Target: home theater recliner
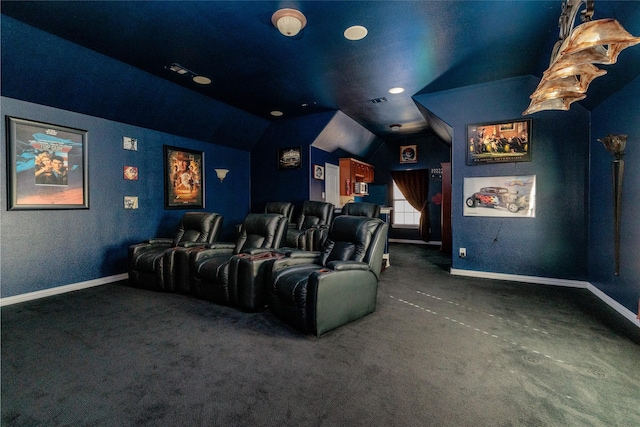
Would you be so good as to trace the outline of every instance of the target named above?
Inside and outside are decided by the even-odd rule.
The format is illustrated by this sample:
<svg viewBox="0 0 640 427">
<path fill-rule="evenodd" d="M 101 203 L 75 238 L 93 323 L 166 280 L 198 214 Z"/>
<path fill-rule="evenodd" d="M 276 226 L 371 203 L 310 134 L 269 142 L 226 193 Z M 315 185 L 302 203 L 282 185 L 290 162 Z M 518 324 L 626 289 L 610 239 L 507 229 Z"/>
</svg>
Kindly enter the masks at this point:
<svg viewBox="0 0 640 427">
<path fill-rule="evenodd" d="M 320 252 L 314 252 L 295 250 L 285 252 L 286 256 L 273 262 L 272 275 L 269 285 L 269 307 L 276 315 L 302 330 L 319 336 L 326 332 L 371 313 L 375 311 L 378 282 L 382 268 L 382 258 L 389 225 L 377 218 L 341 215 L 334 219 L 325 242 Z"/>
<path fill-rule="evenodd" d="M 155 238 L 129 247 L 128 252 L 129 265 L 128 272 L 130 284 L 154 290 L 188 292 L 184 277 L 188 275 L 185 270 L 180 268 L 175 260 L 179 254 L 187 254 L 194 249 L 216 241 L 222 227 L 223 217 L 217 213 L 197 212 L 186 212 L 183 217 L 174 238 Z"/>
<path fill-rule="evenodd" d="M 288 219 L 282 214 L 257 214 L 248 214 L 242 225 L 240 234 L 237 238 L 235 243 L 219 242 L 213 243 L 190 254 L 188 263 L 191 291 L 197 297 L 223 305 L 238 306 L 238 298 L 237 283 L 229 281 L 229 271 L 230 263 L 233 257 L 240 254 L 248 254 L 255 255 L 279 248 L 288 225 Z"/>
</svg>

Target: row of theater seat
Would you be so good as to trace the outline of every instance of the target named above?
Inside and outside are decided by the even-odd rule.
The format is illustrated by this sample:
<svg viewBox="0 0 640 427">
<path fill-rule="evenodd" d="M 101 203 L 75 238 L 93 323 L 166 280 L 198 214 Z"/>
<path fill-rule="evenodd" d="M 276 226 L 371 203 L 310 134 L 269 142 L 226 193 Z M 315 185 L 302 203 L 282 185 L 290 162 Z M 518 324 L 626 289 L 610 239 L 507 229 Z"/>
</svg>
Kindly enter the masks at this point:
<svg viewBox="0 0 640 427">
<path fill-rule="evenodd" d="M 378 219 L 379 206 L 366 203 L 355 203 L 343 210 L 343 214 L 333 218 L 333 205 L 321 202 L 306 202 L 297 223 L 290 225 L 291 209 L 285 202 L 268 205 L 264 213 L 250 213 L 238 228 L 237 241 L 230 243 L 216 241 L 222 226 L 222 217 L 216 213 L 190 212 L 185 214 L 174 239 L 152 239 L 129 248 L 129 276 L 131 285 L 162 291 L 187 293 L 220 304 L 233 306 L 245 311 L 261 311 L 268 305 L 276 315 L 304 331 L 318 335 L 375 311 L 378 278 L 382 269 L 382 258 L 388 227 L 386 223 Z M 271 213 L 277 206 L 285 209 L 280 213 Z"/>
</svg>

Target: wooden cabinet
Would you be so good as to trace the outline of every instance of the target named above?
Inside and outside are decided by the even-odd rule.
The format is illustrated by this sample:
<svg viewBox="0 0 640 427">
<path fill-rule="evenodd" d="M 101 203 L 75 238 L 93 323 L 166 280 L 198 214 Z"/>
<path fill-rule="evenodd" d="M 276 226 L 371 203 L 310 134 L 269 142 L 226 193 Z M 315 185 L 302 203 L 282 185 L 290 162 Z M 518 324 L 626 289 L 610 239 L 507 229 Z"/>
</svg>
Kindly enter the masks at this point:
<svg viewBox="0 0 640 427">
<path fill-rule="evenodd" d="M 352 158 L 342 158 L 339 160 L 340 170 L 340 196 L 360 195 L 363 193 L 355 193 L 354 191 L 356 182 L 372 183 L 374 180 L 374 166 Z M 349 185 L 349 190 L 347 190 L 347 180 Z"/>
</svg>

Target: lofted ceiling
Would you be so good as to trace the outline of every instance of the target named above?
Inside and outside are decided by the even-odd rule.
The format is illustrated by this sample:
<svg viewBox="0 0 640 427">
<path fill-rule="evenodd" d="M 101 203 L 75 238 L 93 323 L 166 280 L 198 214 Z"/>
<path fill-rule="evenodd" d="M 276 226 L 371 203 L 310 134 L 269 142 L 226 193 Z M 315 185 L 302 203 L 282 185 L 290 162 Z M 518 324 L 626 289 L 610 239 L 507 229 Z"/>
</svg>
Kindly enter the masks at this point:
<svg viewBox="0 0 640 427">
<path fill-rule="evenodd" d="M 551 49 L 557 38 L 561 1 L 212 1 L 1 1 L 2 13 L 15 19 L 232 106 L 269 120 L 279 120 L 337 109 L 383 140 L 424 132 L 430 122 L 412 100 L 412 95 L 441 91 L 518 76 L 533 75 L 540 77 L 548 65 Z M 582 106 L 590 110 L 640 74 L 640 46 L 623 51 L 616 65 L 603 67 L 609 73 L 594 81 Z M 596 1 L 594 19 L 615 17 L 631 34 L 640 35 L 640 1 Z M 271 15 L 283 6 L 298 9 L 307 17 L 307 26 L 295 37 L 284 37 L 271 23 Z M 198 85 L 187 75 L 180 75 L 167 68 L 175 62 L 196 74 L 211 78 L 211 85 Z M 344 30 L 354 24 L 368 28 L 368 35 L 360 41 L 349 41 L 343 35 Z M 388 89 L 403 86 L 403 94 L 390 94 Z M 390 124 L 402 124 L 400 132 L 391 132 Z M 281 118 L 270 115 L 272 110 L 283 111 Z"/>
</svg>

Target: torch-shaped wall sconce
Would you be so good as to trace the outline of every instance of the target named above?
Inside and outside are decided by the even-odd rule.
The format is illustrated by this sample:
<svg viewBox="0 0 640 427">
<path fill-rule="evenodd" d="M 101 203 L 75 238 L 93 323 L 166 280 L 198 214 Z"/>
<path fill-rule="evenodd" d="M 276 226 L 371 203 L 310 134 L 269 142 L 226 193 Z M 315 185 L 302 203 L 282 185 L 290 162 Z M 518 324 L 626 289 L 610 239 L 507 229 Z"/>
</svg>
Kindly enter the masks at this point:
<svg viewBox="0 0 640 427">
<path fill-rule="evenodd" d="M 604 137 L 602 140 L 598 139 L 614 157 L 612 164 L 613 197 L 614 219 L 614 234 L 615 256 L 615 275 L 619 275 L 620 259 L 620 233 L 621 211 L 622 185 L 623 181 L 624 165 L 623 157 L 627 139 L 627 135 L 615 135 L 611 134 Z"/>
<path fill-rule="evenodd" d="M 229 172 L 229 170 L 227 169 L 215 169 L 216 173 L 217 176 L 221 183 L 224 180 Z"/>
</svg>

